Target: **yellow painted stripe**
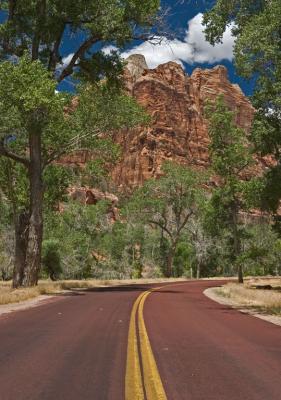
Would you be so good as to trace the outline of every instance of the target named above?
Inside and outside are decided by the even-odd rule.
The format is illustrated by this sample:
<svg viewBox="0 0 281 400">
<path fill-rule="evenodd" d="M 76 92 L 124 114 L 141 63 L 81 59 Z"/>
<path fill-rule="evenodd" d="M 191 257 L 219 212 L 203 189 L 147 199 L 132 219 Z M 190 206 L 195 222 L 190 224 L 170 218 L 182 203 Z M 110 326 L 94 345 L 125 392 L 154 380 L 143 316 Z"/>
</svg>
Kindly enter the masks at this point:
<svg viewBox="0 0 281 400">
<path fill-rule="evenodd" d="M 145 301 L 151 292 L 149 291 L 144 294 L 140 301 L 139 308 L 139 327 L 140 343 L 142 360 L 144 379 L 145 388 L 147 400 L 167 400 L 165 392 L 161 379 L 157 366 L 153 353 L 147 332 L 144 321 L 143 310 Z"/>
<path fill-rule="evenodd" d="M 144 303 L 151 292 L 164 288 L 174 286 L 180 286 L 184 284 L 171 284 L 165 286 L 154 288 L 142 293 L 136 300 L 133 306 L 130 320 L 128 340 L 125 385 L 125 400 L 143 400 L 145 399 L 140 362 L 136 324 L 136 315 L 138 318 L 140 348 L 142 360 L 143 378 L 145 387 L 146 399 L 149 400 L 167 400 L 165 392 L 157 366 L 153 353 L 145 325 L 143 313 Z"/>
<path fill-rule="evenodd" d="M 132 311 L 130 320 L 128 340 L 127 355 L 126 373 L 125 382 L 125 400 L 144 400 L 144 393 L 141 373 L 139 356 L 137 339 L 136 322 L 136 315 L 139 304 L 143 294 L 138 297 L 134 304 Z"/>
</svg>

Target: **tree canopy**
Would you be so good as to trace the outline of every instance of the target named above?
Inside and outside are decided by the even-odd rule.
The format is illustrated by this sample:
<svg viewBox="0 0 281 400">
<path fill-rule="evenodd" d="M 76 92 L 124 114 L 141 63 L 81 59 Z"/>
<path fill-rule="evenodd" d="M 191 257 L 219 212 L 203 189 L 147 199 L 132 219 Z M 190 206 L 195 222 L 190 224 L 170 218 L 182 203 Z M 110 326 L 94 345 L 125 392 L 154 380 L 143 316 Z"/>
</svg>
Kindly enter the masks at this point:
<svg viewBox="0 0 281 400">
<path fill-rule="evenodd" d="M 238 71 L 243 77 L 254 81 L 254 92 L 251 99 L 257 111 L 255 117 L 251 134 L 251 140 L 255 146 L 255 150 L 262 155 L 271 155 L 276 162 L 272 169 L 266 174 L 267 184 L 264 193 L 262 206 L 276 211 L 281 197 L 280 175 L 281 147 L 281 101 L 280 97 L 281 81 L 281 35 L 280 26 L 281 4 L 279 0 L 261 0 L 257 1 L 251 0 L 236 0 L 228 1 L 218 0 L 212 9 L 204 15 L 205 32 L 208 40 L 213 44 L 220 41 L 227 26 L 232 23 L 232 33 L 236 38 L 234 50 L 234 60 Z"/>
<path fill-rule="evenodd" d="M 101 75 L 112 74 L 112 68 L 120 65 L 116 62 L 116 58 L 113 54 L 111 60 L 111 68 L 105 68 L 110 58 L 97 50 L 107 42 L 115 42 L 119 46 L 133 39 L 148 37 L 160 6 L 160 0 L 146 0 L 142 1 L 136 0 L 101 0 L 97 1 L 91 0 L 69 0 L 65 1 L 57 0 L 1 0 L 0 9 L 6 13 L 6 19 L 0 26 L 1 60 L 13 57 L 22 57 L 25 51 L 29 51 L 33 60 L 39 59 L 56 77 L 59 82 L 71 75 L 76 67 L 86 71 L 91 70 L 91 74 L 98 80 Z M 63 59 L 62 46 L 65 38 L 77 33 L 81 40 L 78 46 L 74 46 L 68 63 L 63 66 Z"/>
</svg>

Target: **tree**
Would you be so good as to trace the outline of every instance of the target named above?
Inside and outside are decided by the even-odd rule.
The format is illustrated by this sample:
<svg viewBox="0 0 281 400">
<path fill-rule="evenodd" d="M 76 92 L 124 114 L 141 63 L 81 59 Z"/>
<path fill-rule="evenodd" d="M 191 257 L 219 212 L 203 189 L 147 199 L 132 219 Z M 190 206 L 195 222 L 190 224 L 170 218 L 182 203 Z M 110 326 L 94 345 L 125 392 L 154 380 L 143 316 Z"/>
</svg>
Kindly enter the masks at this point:
<svg viewBox="0 0 281 400">
<path fill-rule="evenodd" d="M 208 129 L 211 142 L 209 148 L 212 168 L 219 181 L 219 186 L 213 191 L 211 200 L 212 210 L 211 214 L 213 218 L 211 221 L 212 229 L 222 230 L 224 228 L 229 229 L 231 232 L 233 259 L 237 266 L 239 283 L 243 283 L 243 274 L 242 265 L 240 258 L 242 250 L 241 243 L 243 232 L 240 215 L 241 211 L 249 207 L 248 201 L 250 192 L 255 186 L 255 180 L 243 181 L 241 175 L 246 173 L 248 168 L 253 162 L 253 158 L 250 145 L 247 139 L 246 132 L 235 124 L 235 113 L 229 110 L 224 103 L 223 97 L 219 97 L 215 104 L 209 104 L 206 108 L 206 114 L 209 124 Z"/>
<path fill-rule="evenodd" d="M 28 171 L 21 165 L 8 158 L 3 158 L 0 158 L 0 185 L 2 193 L 2 199 L 7 209 L 7 225 L 14 225 L 14 236 L 15 248 L 13 276 L 13 287 L 18 287 L 23 280 L 25 271 L 26 261 L 26 253 L 28 241 L 29 226 Z M 53 209 L 57 207 L 59 202 L 65 199 L 65 193 L 70 181 L 70 174 L 68 170 L 57 165 L 50 165 L 45 169 L 44 176 L 44 206 Z"/>
<path fill-rule="evenodd" d="M 229 1 L 217 0 L 213 8 L 204 15 L 205 30 L 207 38 L 212 44 L 220 41 L 228 24 L 232 23 L 232 33 L 236 38 L 234 50 L 234 58 L 238 72 L 247 79 L 252 78 L 255 86 L 252 101 L 256 109 L 251 135 L 251 140 L 255 146 L 255 150 L 262 155 L 270 155 L 275 161 L 269 171 L 265 173 L 266 183 L 263 193 L 261 207 L 274 211 L 278 208 L 281 195 L 280 177 L 281 173 L 281 102 L 280 94 L 281 84 L 281 33 L 280 29 L 281 17 L 281 4 L 279 0 L 239 0 Z"/>
<path fill-rule="evenodd" d="M 201 187 L 205 179 L 197 172 L 180 165 L 167 163 L 162 167 L 163 175 L 160 179 L 152 179 L 145 183 L 144 187 L 136 192 L 130 205 L 132 211 L 138 219 L 142 219 L 144 222 L 153 226 L 160 230 L 162 236 L 162 240 L 167 240 L 169 246 L 167 254 L 166 267 L 165 273 L 169 278 L 173 273 L 173 266 L 176 250 L 182 234 L 186 229 L 189 221 L 192 216 L 197 213 L 204 198 Z"/>
<path fill-rule="evenodd" d="M 27 239 L 23 238 L 21 245 L 26 245 L 26 252 L 22 255 L 21 270 L 25 269 L 22 263 L 25 258 L 27 271 L 24 276 L 17 274 L 18 281 L 13 284 L 18 287 L 24 281 L 25 285 L 33 285 L 37 283 L 40 266 L 43 229 L 42 211 L 43 199 L 43 170 L 45 166 L 59 156 L 59 146 L 53 151 L 54 138 L 59 145 L 64 145 L 63 152 L 69 151 L 82 140 L 75 129 L 76 135 L 71 135 L 64 114 L 66 105 L 71 106 L 64 95 L 55 95 L 56 84 L 71 76 L 77 68 L 80 75 L 95 83 L 106 77 L 108 83 L 115 82 L 122 69 L 122 63 L 116 54 L 105 55 L 97 50 L 99 43 L 114 42 L 121 45 L 134 38 L 143 36 L 153 23 L 153 19 L 159 8 L 159 0 L 146 0 L 141 3 L 135 0 L 119 1 L 115 0 L 89 1 L 79 0 L 63 2 L 59 0 L 16 1 L 12 0 L 3 0 L 0 7 L 7 17 L 0 28 L 1 59 L 11 61 L 1 64 L 1 113 L 0 156 L 9 158 L 28 170 L 29 197 L 28 213 L 21 214 L 18 219 L 19 225 L 28 223 L 26 228 L 20 229 L 19 236 L 27 235 Z M 61 51 L 64 38 L 78 32 L 83 39 L 78 48 L 74 49 L 68 64 L 63 64 Z M 91 128 L 99 131 L 100 125 Z M 26 52 L 30 55 L 31 62 L 29 62 Z M 115 102 L 114 112 L 119 103 Z M 103 105 L 111 106 L 104 101 Z M 84 109 L 80 106 L 81 115 Z M 19 258 L 14 262 L 17 266 Z M 73 118 L 69 117 L 68 122 Z"/>
<path fill-rule="evenodd" d="M 18 203 L 14 210 L 15 226 L 20 229 L 16 236 L 21 238 L 21 257 L 16 259 L 14 266 L 25 273 L 15 273 L 14 287 L 24 283 L 27 287 L 37 284 L 41 258 L 41 249 L 43 234 L 43 202 L 48 174 L 54 162 L 64 155 L 77 149 L 94 147 L 101 134 L 123 127 L 128 127 L 146 121 L 145 113 L 137 105 L 134 100 L 127 97 L 117 89 L 110 89 L 106 82 L 98 85 L 87 85 L 79 90 L 79 101 L 74 108 L 72 96 L 63 93 L 56 93 L 57 84 L 40 61 L 33 61 L 25 54 L 16 64 L 9 61 L 0 63 L 0 156 L 8 161 L 7 166 L 10 172 L 16 171 L 16 175 L 10 176 L 6 182 L 7 191 L 11 189 L 11 183 L 16 179 L 17 185 L 23 177 L 25 182 L 26 194 L 24 201 L 23 211 L 18 213 Z M 12 199 L 17 202 L 18 196 Z M 130 114 L 124 113 L 126 109 Z M 20 174 L 21 179 L 17 178 Z"/>
</svg>

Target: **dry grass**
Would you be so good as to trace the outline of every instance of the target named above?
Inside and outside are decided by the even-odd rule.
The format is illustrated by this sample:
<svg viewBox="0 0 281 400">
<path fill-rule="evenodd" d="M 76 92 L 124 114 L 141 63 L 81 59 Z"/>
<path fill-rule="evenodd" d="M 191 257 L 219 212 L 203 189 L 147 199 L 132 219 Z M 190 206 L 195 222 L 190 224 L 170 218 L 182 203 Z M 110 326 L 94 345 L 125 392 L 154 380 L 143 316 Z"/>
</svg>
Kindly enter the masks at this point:
<svg viewBox="0 0 281 400">
<path fill-rule="evenodd" d="M 16 303 L 35 298 L 41 295 L 59 293 L 61 290 L 59 286 L 55 284 L 49 283 L 40 283 L 38 286 L 30 288 L 14 289 L 11 288 L 11 282 L 5 283 L 0 282 L 0 305 L 12 303 Z"/>
<path fill-rule="evenodd" d="M 217 289 L 217 294 L 218 294 L 229 299 L 239 306 L 247 307 L 259 310 L 269 314 L 281 315 L 281 279 L 261 280 L 263 279 L 251 279 L 243 285 L 232 283 L 227 284 L 221 288 Z M 258 289 L 255 288 L 256 285 L 267 285 L 270 284 L 274 288 L 270 290 Z"/>
<path fill-rule="evenodd" d="M 185 281 L 186 280 L 181 278 L 177 279 L 167 279 L 146 279 L 124 280 L 75 280 L 51 282 L 52 281 L 39 281 L 38 286 L 30 288 L 14 289 L 11 288 L 11 282 L 0 282 L 0 305 L 16 303 L 35 298 L 41 295 L 52 295 L 61 293 L 68 290 L 79 289 L 87 289 L 99 287 L 133 284 L 147 284 L 152 283 L 175 282 Z"/>
<path fill-rule="evenodd" d="M 275 289 L 281 289 L 281 277 L 275 278 L 271 277 L 263 278 L 256 278 L 254 277 L 247 280 L 247 286 L 251 286 L 250 287 L 257 285 L 270 285 Z"/>
</svg>

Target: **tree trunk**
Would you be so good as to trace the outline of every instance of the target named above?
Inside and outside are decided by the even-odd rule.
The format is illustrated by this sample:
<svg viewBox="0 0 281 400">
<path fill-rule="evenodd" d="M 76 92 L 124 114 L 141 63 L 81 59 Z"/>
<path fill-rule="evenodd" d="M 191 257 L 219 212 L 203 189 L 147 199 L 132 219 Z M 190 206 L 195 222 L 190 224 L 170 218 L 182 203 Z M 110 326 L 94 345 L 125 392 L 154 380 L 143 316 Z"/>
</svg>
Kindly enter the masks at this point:
<svg viewBox="0 0 281 400">
<path fill-rule="evenodd" d="M 171 250 L 168 255 L 167 260 L 167 264 L 166 277 L 170 278 L 172 275 L 173 268 L 173 264 L 174 256 L 172 250 Z"/>
<path fill-rule="evenodd" d="M 28 240 L 29 224 L 29 214 L 25 211 L 20 213 L 15 222 L 15 256 L 14 261 L 13 280 L 12 287 L 15 288 L 22 286 L 26 264 L 26 257 Z"/>
<path fill-rule="evenodd" d="M 29 230 L 27 251 L 26 260 L 26 272 L 24 278 L 24 286 L 35 286 L 38 282 L 38 277 L 41 266 L 41 254 L 43 234 L 43 193 L 42 170 L 42 160 L 41 137 L 40 132 L 32 132 L 29 137 L 30 157 L 30 168 L 29 172 L 30 186 L 30 211 Z"/>
<path fill-rule="evenodd" d="M 198 262 L 197 267 L 197 279 L 200 279 L 201 273 L 201 264 L 202 263 Z"/>
<path fill-rule="evenodd" d="M 237 262 L 238 259 L 241 253 L 241 241 L 239 236 L 238 227 L 238 211 L 236 205 L 235 205 L 233 209 L 233 231 L 234 249 L 235 261 Z M 239 261 L 237 266 L 238 276 L 238 283 L 242 283 L 244 282 L 243 277 L 243 269 L 240 261 Z"/>
<path fill-rule="evenodd" d="M 243 275 L 243 271 L 242 266 L 240 263 L 238 266 L 238 283 L 242 283 L 244 282 Z"/>
<path fill-rule="evenodd" d="M 172 276 L 173 272 L 173 265 L 176 249 L 177 243 L 174 243 L 169 251 L 167 259 L 167 270 L 166 275 L 169 279 Z"/>
</svg>

